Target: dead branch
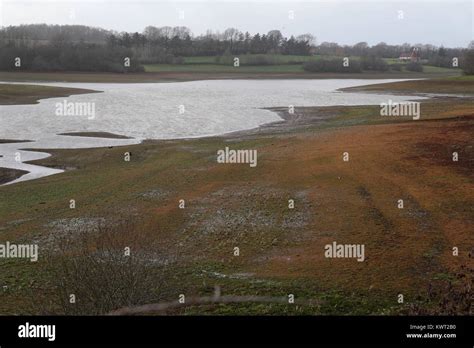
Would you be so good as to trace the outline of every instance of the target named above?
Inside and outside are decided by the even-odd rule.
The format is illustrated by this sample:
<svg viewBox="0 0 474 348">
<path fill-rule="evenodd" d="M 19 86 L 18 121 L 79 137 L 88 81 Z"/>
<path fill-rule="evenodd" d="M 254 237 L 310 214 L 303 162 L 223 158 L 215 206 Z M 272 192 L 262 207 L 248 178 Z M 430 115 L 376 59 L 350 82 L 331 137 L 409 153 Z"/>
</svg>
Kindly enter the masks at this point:
<svg viewBox="0 0 474 348">
<path fill-rule="evenodd" d="M 232 295 L 222 296 L 220 294 L 220 289 L 216 288 L 215 294 L 213 296 L 201 297 L 194 297 L 188 298 L 183 302 L 175 301 L 141 305 L 143 306 L 125 307 L 109 312 L 108 315 L 139 315 L 157 313 L 166 311 L 172 309 L 180 308 L 197 305 L 214 304 L 245 303 L 272 303 L 289 304 L 288 297 L 249 296 L 236 296 Z M 290 304 L 308 305 L 313 305 L 318 304 L 318 301 L 310 300 L 295 300 L 295 303 Z"/>
</svg>

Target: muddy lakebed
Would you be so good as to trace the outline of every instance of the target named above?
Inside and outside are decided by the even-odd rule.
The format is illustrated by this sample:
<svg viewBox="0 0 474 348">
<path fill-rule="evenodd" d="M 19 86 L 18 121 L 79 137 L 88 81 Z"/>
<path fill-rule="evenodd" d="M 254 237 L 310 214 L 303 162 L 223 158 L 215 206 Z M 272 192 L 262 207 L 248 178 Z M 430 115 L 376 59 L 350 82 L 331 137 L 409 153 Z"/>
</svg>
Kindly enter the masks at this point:
<svg viewBox="0 0 474 348">
<path fill-rule="evenodd" d="M 101 92 L 40 100 L 38 105 L 0 105 L 0 139 L 27 140 L 29 142 L 16 142 L 0 143 L 0 167 L 21 170 L 28 172 L 9 184 L 60 173 L 64 170 L 24 163 L 50 156 L 43 149 L 91 148 L 137 144 L 146 139 L 177 139 L 213 136 L 256 128 L 262 125 L 282 120 L 277 113 L 267 109 L 274 107 L 292 107 L 355 105 L 376 105 L 389 102 L 403 102 L 425 98 L 412 96 L 338 91 L 343 88 L 365 85 L 395 82 L 401 80 L 372 80 L 352 79 L 318 80 L 218 80 L 183 82 L 126 84 L 90 83 L 32 83 L 40 85 L 88 89 Z M 112 133 L 123 137 L 119 138 L 84 136 L 70 136 L 75 133 L 86 134 L 92 132 Z"/>
</svg>

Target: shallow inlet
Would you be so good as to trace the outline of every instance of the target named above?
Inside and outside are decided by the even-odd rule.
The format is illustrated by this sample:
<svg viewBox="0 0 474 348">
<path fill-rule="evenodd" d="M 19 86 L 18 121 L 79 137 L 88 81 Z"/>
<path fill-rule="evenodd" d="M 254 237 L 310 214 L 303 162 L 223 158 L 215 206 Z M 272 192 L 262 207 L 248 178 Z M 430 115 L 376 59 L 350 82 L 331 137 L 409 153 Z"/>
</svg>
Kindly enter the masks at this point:
<svg viewBox="0 0 474 348">
<path fill-rule="evenodd" d="M 88 83 L 37 83 L 50 86 L 84 88 L 104 92 L 57 98 L 44 99 L 35 105 L 16 105 L 0 106 L 0 139 L 27 139 L 33 142 L 0 144 L 0 167 L 19 169 L 30 172 L 9 184 L 59 173 L 63 170 L 31 165 L 23 162 L 46 157 L 47 153 L 21 150 L 28 149 L 84 148 L 127 145 L 138 143 L 145 139 L 169 139 L 203 137 L 256 128 L 261 125 L 281 120 L 277 114 L 264 108 L 293 106 L 376 105 L 389 101 L 398 102 L 413 100 L 414 96 L 406 96 L 366 93 L 347 93 L 336 90 L 340 88 L 399 81 L 395 80 L 344 80 L 220 80 L 162 83 L 118 84 Z M 66 101 L 76 103 L 94 103 L 95 117 L 56 115 L 58 105 Z M 128 136 L 134 139 L 114 139 L 64 136 L 57 134 L 71 132 L 107 132 Z"/>
</svg>

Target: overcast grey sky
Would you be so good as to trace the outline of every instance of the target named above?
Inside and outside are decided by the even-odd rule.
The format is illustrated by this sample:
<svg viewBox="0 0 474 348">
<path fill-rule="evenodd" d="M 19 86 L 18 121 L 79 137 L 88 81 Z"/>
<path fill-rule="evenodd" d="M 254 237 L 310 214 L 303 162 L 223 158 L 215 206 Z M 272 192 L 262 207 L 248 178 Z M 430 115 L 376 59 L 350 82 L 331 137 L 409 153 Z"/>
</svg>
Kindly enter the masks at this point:
<svg viewBox="0 0 474 348">
<path fill-rule="evenodd" d="M 373 44 L 383 41 L 390 44 L 409 43 L 427 43 L 452 47 L 465 47 L 473 39 L 474 27 L 474 0 L 446 0 L 428 1 L 424 0 L 390 1 L 383 0 L 361 1 L 340 0 L 326 1 L 311 0 L 307 1 L 285 0 L 263 1 L 219 0 L 177 1 L 149 0 L 141 1 L 119 0 L 88 0 L 84 1 L 54 0 L 0 0 L 0 26 L 37 23 L 60 24 L 80 24 L 122 31 L 142 31 L 147 25 L 162 26 L 188 26 L 195 35 L 203 33 L 208 29 L 222 31 L 228 27 L 235 27 L 242 31 L 265 33 L 272 29 L 279 29 L 286 36 L 310 33 L 316 36 L 318 42 L 331 41 L 341 44 L 352 44 L 363 41 Z"/>
</svg>

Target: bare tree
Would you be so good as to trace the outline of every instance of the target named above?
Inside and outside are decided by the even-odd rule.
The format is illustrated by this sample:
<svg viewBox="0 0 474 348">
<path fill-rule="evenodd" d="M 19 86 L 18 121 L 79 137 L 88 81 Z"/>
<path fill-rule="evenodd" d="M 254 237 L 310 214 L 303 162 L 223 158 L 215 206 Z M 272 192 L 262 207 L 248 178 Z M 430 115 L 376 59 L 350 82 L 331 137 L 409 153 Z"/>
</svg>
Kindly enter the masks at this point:
<svg viewBox="0 0 474 348">
<path fill-rule="evenodd" d="M 307 34 L 303 34 L 296 37 L 297 41 L 307 41 L 310 46 L 315 46 L 317 42 L 316 39 L 316 37 L 310 33 L 305 33 Z"/>
</svg>

